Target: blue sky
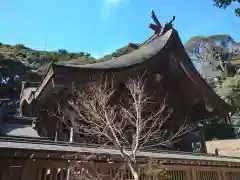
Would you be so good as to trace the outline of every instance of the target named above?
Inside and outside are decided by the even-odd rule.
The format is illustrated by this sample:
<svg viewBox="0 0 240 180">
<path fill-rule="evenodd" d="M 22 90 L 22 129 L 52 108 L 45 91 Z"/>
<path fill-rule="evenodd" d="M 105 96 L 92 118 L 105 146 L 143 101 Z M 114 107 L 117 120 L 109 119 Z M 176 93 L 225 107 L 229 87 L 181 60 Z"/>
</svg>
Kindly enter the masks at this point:
<svg viewBox="0 0 240 180">
<path fill-rule="evenodd" d="M 178 30 L 183 42 L 196 35 L 209 35 L 218 33 L 225 34 L 230 34 L 236 41 L 240 41 L 240 18 L 234 15 L 234 6 L 229 7 L 226 11 L 213 7 L 212 0 L 146 0 L 51 0 L 0 0 L 0 42 L 10 44 L 22 44 L 35 49 L 45 49 L 45 40 L 47 39 L 46 46 L 47 50 L 53 50 L 64 49 L 75 52 L 88 52 L 96 56 L 101 56 L 125 45 L 129 42 L 141 42 L 151 35 L 151 31 L 147 24 L 151 22 L 150 15 L 150 8 L 154 9 L 160 21 L 164 23 L 171 19 L 174 14 L 177 17 L 174 23 L 175 29 Z"/>
</svg>

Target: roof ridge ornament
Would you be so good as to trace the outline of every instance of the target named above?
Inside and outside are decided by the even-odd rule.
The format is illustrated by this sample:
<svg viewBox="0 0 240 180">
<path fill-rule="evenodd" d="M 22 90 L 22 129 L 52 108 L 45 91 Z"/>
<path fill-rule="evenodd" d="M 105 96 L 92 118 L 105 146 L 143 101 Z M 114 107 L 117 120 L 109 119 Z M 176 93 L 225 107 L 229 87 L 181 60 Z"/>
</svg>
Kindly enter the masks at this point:
<svg viewBox="0 0 240 180">
<path fill-rule="evenodd" d="M 151 17 L 153 20 L 155 24 L 150 23 L 149 25 L 149 29 L 150 27 L 152 29 L 154 34 L 159 34 L 161 32 L 162 26 L 157 17 L 156 16 L 156 15 L 153 9 L 151 9 Z"/>
<path fill-rule="evenodd" d="M 155 24 L 150 23 L 149 26 L 149 28 L 153 30 L 153 34 L 139 46 L 139 48 L 143 47 L 154 39 L 155 39 L 156 36 L 160 36 L 165 34 L 168 30 L 173 29 L 173 25 L 172 24 L 176 17 L 174 15 L 172 18 L 169 22 L 164 25 L 164 27 L 162 26 L 157 17 L 153 9 L 151 9 L 151 18 L 153 19 L 154 23 Z"/>
<path fill-rule="evenodd" d="M 153 20 L 155 24 L 150 23 L 149 25 L 149 29 L 150 27 L 153 31 L 153 35 L 162 35 L 164 34 L 169 30 L 173 28 L 173 24 L 172 24 L 173 22 L 176 18 L 174 15 L 171 20 L 167 23 L 163 26 L 165 27 L 162 26 L 157 17 L 153 9 L 151 9 L 151 17 Z"/>
</svg>

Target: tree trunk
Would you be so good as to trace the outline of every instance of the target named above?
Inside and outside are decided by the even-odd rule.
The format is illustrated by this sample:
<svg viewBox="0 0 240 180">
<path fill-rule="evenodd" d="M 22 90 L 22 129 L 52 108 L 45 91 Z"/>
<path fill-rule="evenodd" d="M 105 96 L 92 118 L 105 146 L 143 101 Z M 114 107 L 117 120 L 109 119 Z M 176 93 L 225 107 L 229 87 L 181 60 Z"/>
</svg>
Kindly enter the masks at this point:
<svg viewBox="0 0 240 180">
<path fill-rule="evenodd" d="M 128 165 L 130 169 L 132 175 L 134 179 L 135 180 L 139 180 L 139 175 L 137 170 L 135 166 L 135 164 L 131 163 L 129 159 L 128 161 Z"/>
</svg>

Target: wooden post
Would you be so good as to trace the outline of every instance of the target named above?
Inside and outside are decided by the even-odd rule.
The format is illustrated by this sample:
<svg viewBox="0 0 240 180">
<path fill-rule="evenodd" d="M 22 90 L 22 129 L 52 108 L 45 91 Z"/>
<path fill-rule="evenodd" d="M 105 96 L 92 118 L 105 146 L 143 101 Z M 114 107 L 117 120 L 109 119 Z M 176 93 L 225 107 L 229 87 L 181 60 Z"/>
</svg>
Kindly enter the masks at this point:
<svg viewBox="0 0 240 180">
<path fill-rule="evenodd" d="M 55 137 L 54 141 L 58 141 L 58 137 L 59 125 L 59 120 L 57 120 L 57 123 L 55 133 Z"/>
<path fill-rule="evenodd" d="M 53 170 L 53 180 L 57 180 L 58 176 L 58 170 L 59 169 L 55 168 Z"/>
<path fill-rule="evenodd" d="M 201 140 L 202 148 L 203 153 L 207 153 L 206 141 L 205 140 L 204 130 L 201 128 L 200 131 Z"/>
<path fill-rule="evenodd" d="M 48 171 L 48 170 L 47 167 L 44 171 L 43 178 L 43 180 L 47 180 L 48 174 L 47 175 Z"/>
<path fill-rule="evenodd" d="M 70 180 L 70 169 L 68 167 L 67 172 L 66 180 Z"/>
<path fill-rule="evenodd" d="M 40 168 L 42 167 L 38 168 L 38 176 L 37 180 L 42 180 L 42 168 Z"/>
<path fill-rule="evenodd" d="M 59 173 L 60 173 L 59 177 L 60 175 L 59 180 L 64 180 L 64 169 L 60 169 Z"/>
<path fill-rule="evenodd" d="M 73 128 L 72 126 L 70 129 L 70 135 L 69 142 L 73 142 L 73 137 L 74 133 Z"/>
<path fill-rule="evenodd" d="M 191 170 L 192 174 L 191 172 L 192 176 L 192 180 L 198 180 L 198 169 L 195 167 L 191 167 Z"/>
<path fill-rule="evenodd" d="M 56 130 L 55 135 L 55 139 L 54 140 L 55 142 L 58 141 L 58 132 Z"/>
<path fill-rule="evenodd" d="M 227 180 L 228 179 L 226 173 L 226 169 L 225 168 L 221 168 L 221 175 L 223 180 Z"/>
</svg>

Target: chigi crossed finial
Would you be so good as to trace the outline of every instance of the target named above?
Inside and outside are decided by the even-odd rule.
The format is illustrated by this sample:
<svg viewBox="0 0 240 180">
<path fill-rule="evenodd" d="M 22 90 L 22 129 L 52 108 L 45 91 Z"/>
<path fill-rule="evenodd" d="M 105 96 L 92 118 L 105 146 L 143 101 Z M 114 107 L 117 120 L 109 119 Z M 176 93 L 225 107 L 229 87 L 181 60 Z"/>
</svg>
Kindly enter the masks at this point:
<svg viewBox="0 0 240 180">
<path fill-rule="evenodd" d="M 153 31 L 155 35 L 156 34 L 160 35 L 164 34 L 167 30 L 172 29 L 173 25 L 172 27 L 172 24 L 175 19 L 175 16 L 173 16 L 173 18 L 167 23 L 166 23 L 164 27 L 161 24 L 156 16 L 156 15 L 153 9 L 151 9 L 151 18 L 153 19 L 154 23 L 155 24 L 150 23 L 149 25 L 149 29 L 150 27 Z"/>
</svg>

